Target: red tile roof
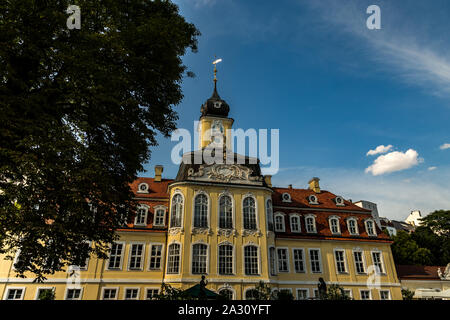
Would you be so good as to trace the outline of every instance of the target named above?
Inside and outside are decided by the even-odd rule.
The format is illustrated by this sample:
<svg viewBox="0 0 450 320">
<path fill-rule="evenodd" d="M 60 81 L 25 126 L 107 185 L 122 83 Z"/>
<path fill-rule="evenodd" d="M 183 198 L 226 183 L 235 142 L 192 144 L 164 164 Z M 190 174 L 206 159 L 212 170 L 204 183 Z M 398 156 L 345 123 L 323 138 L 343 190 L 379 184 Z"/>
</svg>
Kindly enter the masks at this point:
<svg viewBox="0 0 450 320">
<path fill-rule="evenodd" d="M 440 268 L 443 273 L 445 269 L 445 266 L 427 266 L 405 265 L 396 265 L 397 273 L 399 279 L 404 280 L 440 280 L 439 275 L 438 277 L 437 270 Z"/>
<path fill-rule="evenodd" d="M 274 206 L 292 207 L 303 208 L 311 208 L 330 209 L 346 211 L 357 211 L 370 213 L 372 211 L 357 206 L 350 201 L 344 200 L 345 206 L 337 206 L 334 199 L 338 196 L 328 191 L 322 189 L 320 193 L 313 192 L 315 191 L 308 189 L 284 188 L 274 187 L 273 189 L 274 191 L 272 197 Z M 308 196 L 313 195 L 317 196 L 319 204 L 315 205 L 309 203 Z M 286 193 L 290 194 L 292 202 L 282 202 L 282 194 Z"/>
<path fill-rule="evenodd" d="M 168 199 L 170 194 L 167 193 L 168 189 L 168 184 L 174 181 L 173 179 L 162 179 L 161 182 L 154 182 L 154 178 L 140 177 L 134 181 L 131 185 L 131 190 L 135 193 L 136 197 L 143 198 L 161 198 Z M 149 189 L 148 188 L 149 193 L 138 193 L 138 187 L 141 183 L 145 183 L 148 185 Z"/>
</svg>

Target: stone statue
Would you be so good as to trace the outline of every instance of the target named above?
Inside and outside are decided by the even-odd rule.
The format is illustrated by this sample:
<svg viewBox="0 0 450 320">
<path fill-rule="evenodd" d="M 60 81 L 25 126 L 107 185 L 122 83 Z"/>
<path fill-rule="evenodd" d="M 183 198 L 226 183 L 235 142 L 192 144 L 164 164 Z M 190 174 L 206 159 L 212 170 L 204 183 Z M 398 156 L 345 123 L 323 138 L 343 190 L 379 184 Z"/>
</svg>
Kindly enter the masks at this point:
<svg viewBox="0 0 450 320">
<path fill-rule="evenodd" d="M 206 293 L 205 289 L 207 284 L 208 284 L 208 281 L 206 280 L 204 275 L 201 276 L 200 287 L 199 298 L 201 299 L 205 299 L 206 297 Z"/>
<path fill-rule="evenodd" d="M 319 299 L 323 299 L 327 292 L 327 287 L 325 282 L 323 278 L 319 278 L 318 290 L 319 292 Z"/>
</svg>

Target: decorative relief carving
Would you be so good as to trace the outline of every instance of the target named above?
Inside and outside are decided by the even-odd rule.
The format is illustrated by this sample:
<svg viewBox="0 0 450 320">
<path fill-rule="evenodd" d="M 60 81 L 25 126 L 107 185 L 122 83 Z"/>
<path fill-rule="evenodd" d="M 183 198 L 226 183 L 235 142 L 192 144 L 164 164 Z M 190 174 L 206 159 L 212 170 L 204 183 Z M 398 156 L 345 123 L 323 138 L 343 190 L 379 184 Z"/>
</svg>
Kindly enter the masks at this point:
<svg viewBox="0 0 450 320">
<path fill-rule="evenodd" d="M 241 233 L 243 237 L 244 236 L 254 236 L 261 237 L 262 235 L 261 231 L 259 230 L 252 230 L 244 229 L 244 231 L 243 229 Z"/>
<path fill-rule="evenodd" d="M 237 234 L 237 233 L 235 229 L 224 229 L 218 228 L 217 230 L 217 234 L 221 236 L 229 237 L 232 236 L 236 236 Z"/>
<path fill-rule="evenodd" d="M 204 174 L 204 166 L 202 165 L 201 164 L 197 172 L 195 172 L 194 168 L 189 168 L 188 171 L 188 176 L 193 177 L 202 177 Z"/>
<path fill-rule="evenodd" d="M 272 231 L 267 231 L 267 237 L 272 238 L 276 237 L 275 236 L 275 233 Z"/>
<path fill-rule="evenodd" d="M 441 280 L 450 280 L 450 262 L 446 267 L 443 273 L 439 267 L 437 272 L 438 274 L 438 275 Z"/>
<path fill-rule="evenodd" d="M 210 228 L 206 228 L 194 227 L 193 229 L 192 227 L 191 234 L 199 234 L 212 235 L 213 233 L 211 229 Z"/>
<path fill-rule="evenodd" d="M 249 168 L 243 166 L 232 164 L 216 164 L 209 166 L 200 166 L 197 172 L 191 167 L 188 171 L 188 177 L 202 177 L 210 179 L 224 182 L 239 181 L 252 181 L 259 182 L 263 180 L 263 176 L 251 176 L 253 171 Z"/>
<path fill-rule="evenodd" d="M 183 233 L 184 231 L 184 229 L 180 227 L 173 227 L 168 230 L 169 235 L 175 235 L 179 233 Z"/>
</svg>

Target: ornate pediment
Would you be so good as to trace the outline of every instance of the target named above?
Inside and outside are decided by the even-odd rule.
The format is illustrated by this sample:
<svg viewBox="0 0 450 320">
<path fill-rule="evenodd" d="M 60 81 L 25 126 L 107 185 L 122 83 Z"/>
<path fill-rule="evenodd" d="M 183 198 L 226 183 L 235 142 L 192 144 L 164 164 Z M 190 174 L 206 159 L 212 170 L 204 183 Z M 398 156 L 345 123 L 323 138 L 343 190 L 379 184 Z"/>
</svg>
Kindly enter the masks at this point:
<svg viewBox="0 0 450 320">
<path fill-rule="evenodd" d="M 236 230 L 234 229 L 226 229 L 218 228 L 217 230 L 217 234 L 221 236 L 229 237 L 232 236 L 236 236 L 237 234 Z"/>
<path fill-rule="evenodd" d="M 191 234 L 199 234 L 212 235 L 212 230 L 208 228 L 194 227 L 191 230 Z"/>
<path fill-rule="evenodd" d="M 195 169 L 190 167 L 187 173 L 189 179 L 199 180 L 204 181 L 216 181 L 228 183 L 232 182 L 233 183 L 258 184 L 262 183 L 263 178 L 259 176 L 252 176 L 253 171 L 249 168 L 238 164 L 216 164 L 212 165 L 201 165 L 197 171 L 193 170 Z"/>
</svg>

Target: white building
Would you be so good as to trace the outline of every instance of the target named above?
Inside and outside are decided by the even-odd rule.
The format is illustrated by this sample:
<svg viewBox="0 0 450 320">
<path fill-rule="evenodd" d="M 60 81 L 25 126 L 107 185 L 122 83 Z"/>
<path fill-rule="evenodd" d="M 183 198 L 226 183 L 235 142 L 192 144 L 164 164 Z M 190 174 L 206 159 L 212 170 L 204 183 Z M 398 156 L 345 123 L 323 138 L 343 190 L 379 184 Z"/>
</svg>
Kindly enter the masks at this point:
<svg viewBox="0 0 450 320">
<path fill-rule="evenodd" d="M 356 205 L 362 208 L 367 209 L 372 211 L 372 216 L 376 222 L 379 228 L 381 229 L 381 225 L 378 211 L 377 206 L 377 204 L 369 201 L 364 200 L 360 200 L 360 201 L 353 203 Z"/>
<path fill-rule="evenodd" d="M 416 211 L 412 211 L 409 216 L 405 219 L 405 222 L 415 227 L 417 227 L 421 225 L 422 224 L 421 220 L 422 218 L 421 214 L 419 210 L 414 210 Z"/>
</svg>

